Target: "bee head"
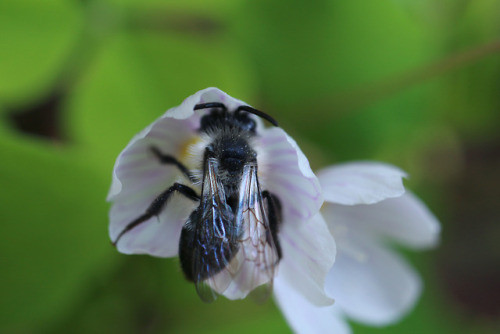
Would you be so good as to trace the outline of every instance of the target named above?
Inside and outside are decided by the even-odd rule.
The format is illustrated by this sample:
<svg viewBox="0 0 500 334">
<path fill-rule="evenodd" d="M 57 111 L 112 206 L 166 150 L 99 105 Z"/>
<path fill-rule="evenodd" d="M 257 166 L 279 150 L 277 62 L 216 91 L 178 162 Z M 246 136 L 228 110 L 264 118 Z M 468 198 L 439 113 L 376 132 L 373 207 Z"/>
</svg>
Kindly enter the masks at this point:
<svg viewBox="0 0 500 334">
<path fill-rule="evenodd" d="M 275 126 L 279 126 L 273 118 L 266 114 L 249 106 L 243 105 L 239 106 L 234 112 L 230 113 L 225 105 L 221 103 L 214 102 L 212 103 L 195 104 L 194 110 L 206 109 L 207 108 L 212 108 L 210 113 L 201 117 L 200 130 L 205 132 L 208 130 L 229 127 L 234 127 L 244 131 L 255 133 L 256 127 L 256 121 L 250 117 L 249 114 L 253 114 L 265 119 Z"/>
<path fill-rule="evenodd" d="M 221 129 L 233 128 L 251 133 L 255 133 L 256 127 L 256 123 L 248 114 L 234 113 L 230 113 L 226 110 L 212 109 L 211 112 L 205 115 L 201 118 L 200 125 L 200 130 L 205 132 L 210 131 L 212 132 Z"/>
</svg>

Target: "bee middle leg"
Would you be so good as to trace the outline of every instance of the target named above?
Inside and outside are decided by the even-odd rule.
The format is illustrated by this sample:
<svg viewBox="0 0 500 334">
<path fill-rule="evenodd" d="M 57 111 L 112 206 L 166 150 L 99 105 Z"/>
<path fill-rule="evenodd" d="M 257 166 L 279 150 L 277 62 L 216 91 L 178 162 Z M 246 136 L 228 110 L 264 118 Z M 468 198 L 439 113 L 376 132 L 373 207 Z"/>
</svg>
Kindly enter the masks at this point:
<svg viewBox="0 0 500 334">
<path fill-rule="evenodd" d="M 174 157 L 173 156 L 162 153 L 156 146 L 151 146 L 150 148 L 151 150 L 162 164 L 171 164 L 176 166 L 191 182 L 195 182 L 196 180 L 195 178 L 189 170 L 179 161 Z"/>
<path fill-rule="evenodd" d="M 153 201 L 143 214 L 128 224 L 120 233 L 113 242 L 114 247 L 117 243 L 124 234 L 152 217 L 160 214 L 165 207 L 168 200 L 175 191 L 194 201 L 199 201 L 200 197 L 194 190 L 187 186 L 179 183 L 174 183 L 174 184 L 154 199 Z"/>
<path fill-rule="evenodd" d="M 281 246 L 279 242 L 278 235 L 279 227 L 282 221 L 282 208 L 281 203 L 277 196 L 266 190 L 262 192 L 263 198 L 267 200 L 268 216 L 271 234 L 268 238 L 272 237 L 272 241 L 273 241 L 277 251 L 278 255 L 278 259 L 281 260 L 282 256 L 282 251 Z"/>
</svg>

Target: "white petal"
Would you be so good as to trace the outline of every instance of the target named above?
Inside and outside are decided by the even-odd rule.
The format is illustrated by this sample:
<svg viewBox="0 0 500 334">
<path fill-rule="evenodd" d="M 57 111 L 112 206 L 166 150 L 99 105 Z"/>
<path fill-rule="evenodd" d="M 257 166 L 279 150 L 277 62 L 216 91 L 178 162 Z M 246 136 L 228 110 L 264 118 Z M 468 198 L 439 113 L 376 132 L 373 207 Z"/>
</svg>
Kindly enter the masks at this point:
<svg viewBox="0 0 500 334">
<path fill-rule="evenodd" d="M 197 204 L 179 195 L 175 195 L 169 202 L 167 208 L 157 217 L 153 217 L 123 235 L 116 246 L 119 251 L 126 254 L 147 254 L 162 257 L 171 257 L 177 255 L 181 229 L 187 218 Z M 113 242 L 125 226 L 146 210 L 140 204 L 150 205 L 151 201 L 147 200 L 143 197 L 139 197 L 136 203 L 128 204 L 122 201 L 117 202 L 112 208 L 110 212 L 110 236 Z"/>
<path fill-rule="evenodd" d="M 304 224 L 299 225 L 283 224 L 279 233 L 278 238 L 282 248 L 283 257 L 278 268 L 278 277 L 280 281 L 284 281 L 310 302 L 316 305 L 322 306 L 332 304 L 333 300 L 326 295 L 324 289 L 325 278 L 334 263 L 336 250 L 335 241 L 329 232 L 321 214 L 317 214 L 311 220 Z"/>
<path fill-rule="evenodd" d="M 346 205 L 367 204 L 372 204 L 388 198 L 398 197 L 402 195 L 405 190 L 403 185 L 402 178 L 406 177 L 406 173 L 399 169 L 393 166 L 381 163 L 371 162 L 359 162 L 338 165 L 324 169 L 317 173 L 323 192 L 324 199 L 329 202 Z"/>
<path fill-rule="evenodd" d="M 328 224 L 332 224 L 333 230 L 338 229 L 363 231 L 371 234 L 380 239 L 390 238 L 405 246 L 420 249 L 430 247 L 436 245 L 439 240 L 440 226 L 439 222 L 435 217 L 421 201 L 417 197 L 410 193 L 405 193 L 402 197 L 387 199 L 372 205 L 365 205 L 347 206 L 331 204 L 325 206 L 323 212 L 327 220 Z"/>
<path fill-rule="evenodd" d="M 195 127 L 193 123 L 188 120 L 178 120 L 162 118 L 156 121 L 135 137 L 130 142 L 117 158 L 113 172 L 113 182 L 108 197 L 108 201 L 115 201 L 121 198 L 135 196 L 141 191 L 146 191 L 151 188 L 151 184 L 157 184 L 163 181 L 167 181 L 173 177 L 180 174 L 177 168 L 172 165 L 162 165 L 151 151 L 151 147 L 155 146 L 162 152 L 169 155 L 178 156 L 181 152 L 185 143 L 195 136 Z M 162 182 L 160 189 L 169 183 Z"/>
<path fill-rule="evenodd" d="M 186 120 L 178 120 L 162 118 L 158 120 L 151 126 L 134 138 L 118 158 L 113 173 L 113 183 L 108 197 L 113 203 L 110 213 L 110 237 L 114 241 L 121 231 L 131 222 L 145 212 L 154 199 L 174 183 L 181 180 L 181 173 L 174 165 L 162 165 L 151 151 L 150 146 L 156 146 L 161 152 L 174 156 L 179 156 L 185 142 L 188 142 L 195 132 L 190 121 Z M 189 203 L 183 206 L 186 210 L 172 210 L 185 202 L 192 202 L 188 199 L 182 198 L 176 206 L 170 203 L 158 218 L 154 217 L 123 235 L 117 245 L 119 251 L 127 254 L 136 253 L 145 253 L 158 256 L 173 256 L 177 253 L 178 241 L 182 225 L 189 214 Z"/>
<path fill-rule="evenodd" d="M 282 205 L 283 211 L 283 220 L 284 224 L 301 224 L 305 222 L 317 213 L 323 202 L 321 191 L 318 180 L 312 171 L 306 158 L 294 140 L 285 133 L 282 129 L 276 127 L 263 130 L 257 146 L 259 149 L 258 153 L 259 177 L 263 190 L 267 190 L 276 195 L 279 199 Z"/>
<path fill-rule="evenodd" d="M 335 305 L 329 306 L 316 306 L 312 304 L 301 295 L 296 292 L 286 281 L 278 278 L 275 283 L 275 290 L 274 288 L 275 299 L 289 324 L 295 333 L 304 334 L 308 334 L 312 333 L 319 334 L 347 334 L 351 333 L 351 329 L 339 312 L 335 312 L 339 309 Z"/>
<path fill-rule="evenodd" d="M 327 278 L 326 287 L 328 294 L 335 298 L 337 304 L 346 315 L 357 321 L 372 325 L 385 325 L 396 321 L 408 311 L 415 303 L 421 293 L 421 284 L 418 275 L 401 259 L 395 254 L 374 243 L 371 239 L 356 235 L 351 235 L 351 244 L 356 245 L 358 253 L 352 253 L 352 248 L 346 252 L 339 244 L 337 258 L 334 266 Z"/>
</svg>

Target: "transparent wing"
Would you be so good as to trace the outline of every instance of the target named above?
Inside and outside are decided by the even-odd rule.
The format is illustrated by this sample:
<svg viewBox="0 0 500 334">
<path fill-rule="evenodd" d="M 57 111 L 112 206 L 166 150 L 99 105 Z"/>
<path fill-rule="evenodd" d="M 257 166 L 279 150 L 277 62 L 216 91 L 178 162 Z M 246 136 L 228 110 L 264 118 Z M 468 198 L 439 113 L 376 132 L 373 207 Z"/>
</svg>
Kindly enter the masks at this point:
<svg viewBox="0 0 500 334">
<path fill-rule="evenodd" d="M 203 182 L 202 197 L 198 214 L 195 225 L 195 238 L 193 250 L 193 276 L 197 291 L 201 299 L 206 302 L 211 302 L 216 299 L 217 295 L 226 290 L 233 278 L 233 274 L 228 266 L 238 248 L 238 233 L 235 224 L 235 217 L 230 207 L 227 203 L 223 186 L 217 176 L 218 163 L 216 159 L 209 158 L 205 167 Z"/>
<path fill-rule="evenodd" d="M 258 180 L 256 164 L 249 164 L 244 167 L 240 189 L 238 210 L 236 216 L 236 224 L 239 228 L 238 239 L 239 246 L 238 251 L 228 266 L 232 273 L 232 283 L 224 293 L 228 298 L 243 298 L 255 289 L 260 298 L 267 298 L 272 290 L 272 284 L 279 258 L 278 252 L 272 236 L 267 211 L 268 203 L 264 201 Z"/>
</svg>

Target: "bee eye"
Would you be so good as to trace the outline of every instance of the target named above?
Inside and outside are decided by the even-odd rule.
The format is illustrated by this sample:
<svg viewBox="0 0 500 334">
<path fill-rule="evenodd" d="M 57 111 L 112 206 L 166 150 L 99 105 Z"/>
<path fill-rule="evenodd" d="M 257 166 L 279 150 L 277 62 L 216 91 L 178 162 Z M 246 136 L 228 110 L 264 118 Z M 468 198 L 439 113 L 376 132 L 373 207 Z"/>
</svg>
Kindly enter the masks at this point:
<svg viewBox="0 0 500 334">
<path fill-rule="evenodd" d="M 210 116 L 212 115 L 204 115 L 201 119 L 200 124 L 200 126 L 202 129 L 206 129 L 210 128 L 215 127 L 217 123 L 217 119 L 213 117 Z"/>
<path fill-rule="evenodd" d="M 245 114 L 237 113 L 236 116 L 238 127 L 246 131 L 253 132 L 255 132 L 256 128 L 256 122 L 247 114 Z"/>
<path fill-rule="evenodd" d="M 256 123 L 253 119 L 249 119 L 247 126 L 248 126 L 248 131 L 255 132 L 256 128 Z"/>
</svg>

